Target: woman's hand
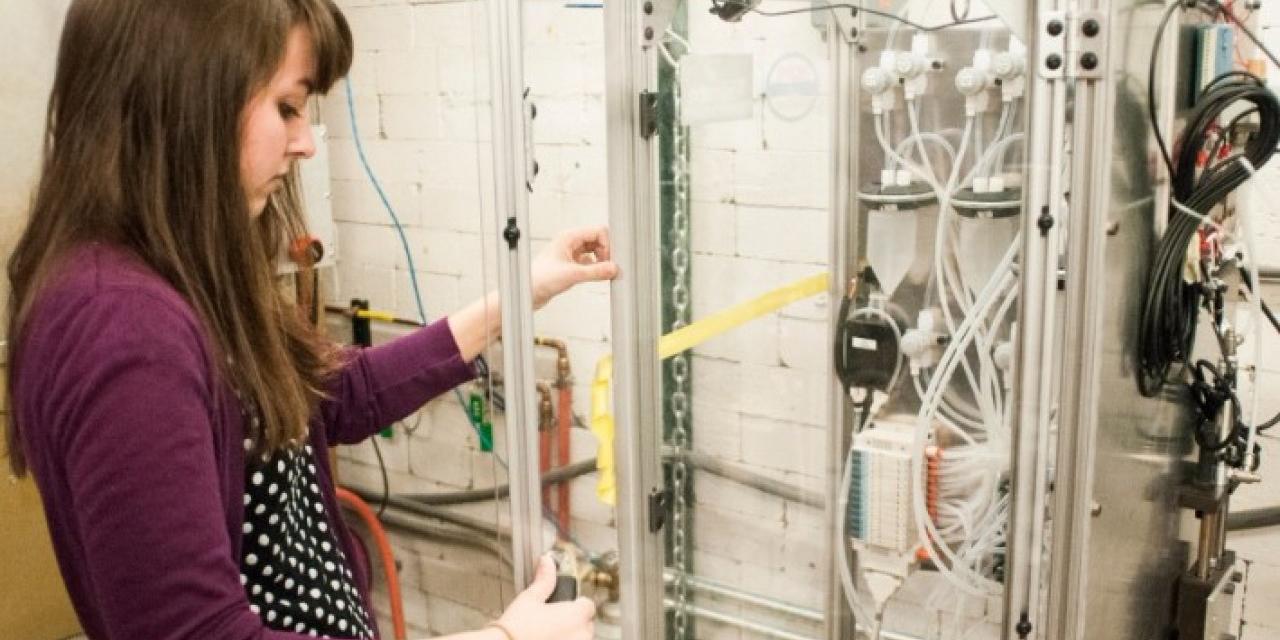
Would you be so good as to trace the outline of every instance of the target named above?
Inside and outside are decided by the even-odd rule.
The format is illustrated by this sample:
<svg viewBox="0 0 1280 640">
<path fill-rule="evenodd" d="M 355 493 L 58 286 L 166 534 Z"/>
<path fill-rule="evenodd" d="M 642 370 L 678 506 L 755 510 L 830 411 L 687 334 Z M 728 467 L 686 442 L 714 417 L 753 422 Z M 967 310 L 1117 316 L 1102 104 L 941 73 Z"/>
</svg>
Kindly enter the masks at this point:
<svg viewBox="0 0 1280 640">
<path fill-rule="evenodd" d="M 534 309 L 539 309 L 557 295 L 580 283 L 592 281 L 612 280 L 618 273 L 618 268 L 611 260 L 609 235 L 607 227 L 585 227 L 559 233 L 544 250 L 533 260 L 531 278 Z"/>
<path fill-rule="evenodd" d="M 550 556 L 542 556 L 534 581 L 527 589 L 515 598 L 497 622 L 517 640 L 592 640 L 594 635 L 595 604 L 590 600 L 581 596 L 575 601 L 549 604 L 545 602 L 554 590 L 556 582 L 556 567 Z"/>
</svg>

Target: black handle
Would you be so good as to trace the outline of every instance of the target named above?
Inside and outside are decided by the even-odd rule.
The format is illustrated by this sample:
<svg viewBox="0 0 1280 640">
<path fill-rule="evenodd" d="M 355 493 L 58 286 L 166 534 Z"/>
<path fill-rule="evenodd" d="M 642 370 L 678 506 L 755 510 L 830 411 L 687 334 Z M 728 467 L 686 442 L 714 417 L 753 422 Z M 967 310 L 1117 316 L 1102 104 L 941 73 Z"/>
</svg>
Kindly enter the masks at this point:
<svg viewBox="0 0 1280 640">
<path fill-rule="evenodd" d="M 555 588 L 546 603 L 567 602 L 576 600 L 578 596 L 578 581 L 576 577 L 571 575 L 557 575 Z"/>
</svg>

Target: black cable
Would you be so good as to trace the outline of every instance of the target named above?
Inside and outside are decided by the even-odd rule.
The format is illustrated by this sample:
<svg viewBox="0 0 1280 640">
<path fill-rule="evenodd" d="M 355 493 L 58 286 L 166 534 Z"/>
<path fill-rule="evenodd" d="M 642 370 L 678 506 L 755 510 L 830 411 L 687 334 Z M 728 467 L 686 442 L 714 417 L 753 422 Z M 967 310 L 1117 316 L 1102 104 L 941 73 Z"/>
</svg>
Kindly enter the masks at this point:
<svg viewBox="0 0 1280 640">
<path fill-rule="evenodd" d="M 1280 145 L 1280 101 L 1256 78 L 1242 72 L 1230 72 L 1210 82 L 1191 111 L 1176 159 L 1171 157 L 1160 129 L 1154 101 L 1155 69 L 1162 33 L 1173 13 L 1182 4 L 1171 4 L 1165 13 L 1153 44 L 1148 81 L 1148 110 L 1152 128 L 1170 173 L 1173 200 L 1193 212 L 1202 214 L 1214 209 L 1251 176 L 1251 170 L 1245 166 L 1245 159 L 1255 169 L 1264 165 Z M 1175 362 L 1188 363 L 1203 294 L 1199 283 L 1186 283 L 1183 275 L 1187 249 L 1203 222 L 1200 218 L 1176 207 L 1170 211 L 1167 229 L 1159 241 L 1150 266 L 1148 285 L 1139 328 L 1138 353 L 1139 357 L 1138 380 L 1140 391 L 1149 398 L 1160 392 Z M 1208 136 L 1216 127 L 1223 113 L 1241 101 L 1253 107 L 1259 120 L 1259 131 L 1247 141 L 1241 154 L 1221 162 L 1197 178 L 1199 154 L 1205 149 Z"/>
<path fill-rule="evenodd" d="M 951 22 L 930 26 L 925 26 L 895 14 L 849 3 L 824 3 L 803 8 L 774 12 L 766 12 L 754 8 L 753 12 L 766 17 L 775 17 L 828 10 L 833 11 L 840 8 L 850 9 L 855 13 L 861 11 L 896 21 L 904 25 L 922 32 L 934 32 L 958 26 L 980 23 L 998 19 L 998 16 L 990 15 L 976 18 L 956 19 Z"/>
<path fill-rule="evenodd" d="M 374 448 L 379 465 L 383 486 L 382 495 L 377 513 L 378 518 L 381 519 L 387 507 L 390 496 L 388 471 L 379 445 L 377 441 L 377 435 L 369 438 Z"/>
</svg>

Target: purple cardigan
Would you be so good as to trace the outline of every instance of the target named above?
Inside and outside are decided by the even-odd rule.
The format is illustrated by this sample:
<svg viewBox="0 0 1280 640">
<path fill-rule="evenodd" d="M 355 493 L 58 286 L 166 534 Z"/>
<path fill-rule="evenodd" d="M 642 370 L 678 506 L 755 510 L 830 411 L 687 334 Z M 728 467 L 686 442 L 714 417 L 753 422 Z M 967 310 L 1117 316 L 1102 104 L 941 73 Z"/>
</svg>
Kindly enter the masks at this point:
<svg viewBox="0 0 1280 640">
<path fill-rule="evenodd" d="M 23 429 L 24 447 L 41 494 L 62 576 L 87 635 L 96 640 L 295 640 L 305 636 L 266 629 L 251 609 L 238 577 L 245 473 L 242 410 L 231 390 L 215 374 L 206 335 L 190 305 L 168 284 L 122 250 L 96 244 L 78 248 L 66 263 L 75 266 L 44 289 L 32 309 L 15 363 L 16 415 Z M 318 453 L 333 444 L 355 444 L 472 376 L 444 320 L 378 348 L 352 353 L 311 424 L 311 443 Z M 339 513 L 326 455 L 319 455 L 316 464 L 328 513 Z M 337 536 L 361 586 L 368 585 L 346 528 L 338 521 Z"/>
</svg>

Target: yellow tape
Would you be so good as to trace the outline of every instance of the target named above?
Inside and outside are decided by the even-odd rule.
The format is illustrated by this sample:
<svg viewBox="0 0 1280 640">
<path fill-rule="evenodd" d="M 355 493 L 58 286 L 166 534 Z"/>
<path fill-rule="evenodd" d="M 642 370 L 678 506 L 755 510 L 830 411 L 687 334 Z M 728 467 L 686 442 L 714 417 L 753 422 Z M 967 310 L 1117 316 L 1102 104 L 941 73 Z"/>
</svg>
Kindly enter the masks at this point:
<svg viewBox="0 0 1280 640">
<path fill-rule="evenodd" d="M 771 291 L 763 295 L 707 317 L 660 338 L 658 347 L 659 359 L 665 359 L 693 348 L 713 338 L 726 333 L 750 321 L 776 311 L 795 302 L 829 290 L 828 275 L 824 272 Z M 606 355 L 598 361 L 591 389 L 590 429 L 598 439 L 597 467 L 599 474 L 597 496 L 603 503 L 616 505 L 616 479 L 614 453 L 615 424 L 609 407 L 612 372 L 612 355 Z"/>
</svg>

